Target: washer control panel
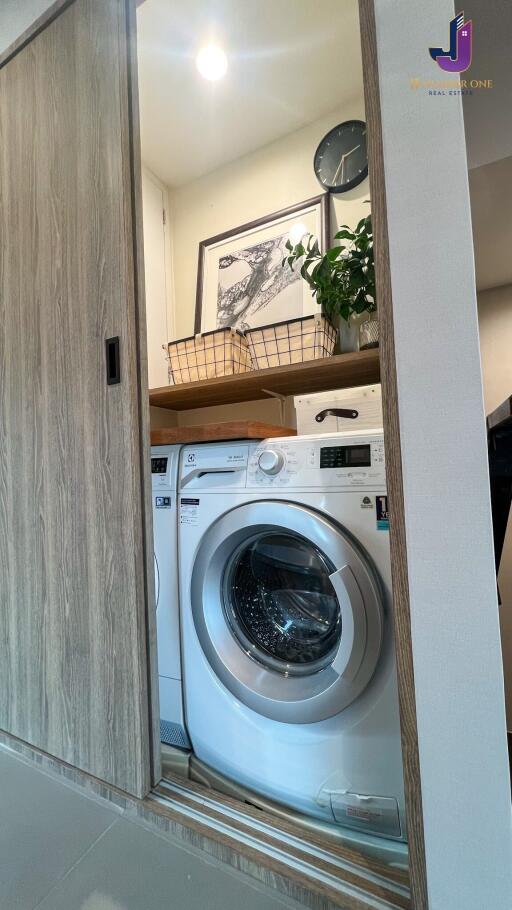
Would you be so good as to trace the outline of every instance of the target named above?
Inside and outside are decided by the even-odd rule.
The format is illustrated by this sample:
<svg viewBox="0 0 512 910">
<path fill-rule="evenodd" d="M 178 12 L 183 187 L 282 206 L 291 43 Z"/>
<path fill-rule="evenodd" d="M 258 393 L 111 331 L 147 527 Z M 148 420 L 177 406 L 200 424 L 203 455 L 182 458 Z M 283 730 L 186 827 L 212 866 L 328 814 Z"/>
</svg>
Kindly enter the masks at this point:
<svg viewBox="0 0 512 910">
<path fill-rule="evenodd" d="M 269 448 L 262 451 L 258 458 L 258 467 L 264 474 L 272 476 L 278 474 L 285 465 L 285 458 L 282 452 L 278 450 Z"/>
<path fill-rule="evenodd" d="M 175 489 L 176 481 L 176 473 L 177 451 L 176 447 L 170 446 L 155 446 L 151 448 L 151 465 L 152 487 L 153 491 L 159 493 L 163 491 Z"/>
<path fill-rule="evenodd" d="M 320 447 L 320 468 L 323 469 L 329 468 L 352 467 L 356 468 L 371 467 L 372 462 L 371 455 L 371 444 L 347 444 L 341 445 Z"/>
<path fill-rule="evenodd" d="M 247 487 L 269 486 L 274 487 L 289 486 L 311 488 L 341 487 L 345 488 L 364 487 L 373 488 L 386 485 L 383 432 L 372 431 L 367 433 L 354 433 L 273 439 L 251 444 L 249 450 L 247 477 Z"/>
</svg>

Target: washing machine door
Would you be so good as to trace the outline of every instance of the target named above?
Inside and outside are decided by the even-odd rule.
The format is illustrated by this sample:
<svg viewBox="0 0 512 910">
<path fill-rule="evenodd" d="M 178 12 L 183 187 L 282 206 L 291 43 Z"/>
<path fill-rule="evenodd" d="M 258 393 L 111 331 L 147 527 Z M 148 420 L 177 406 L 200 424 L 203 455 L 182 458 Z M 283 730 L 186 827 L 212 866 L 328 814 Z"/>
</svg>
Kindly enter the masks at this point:
<svg viewBox="0 0 512 910">
<path fill-rule="evenodd" d="M 261 501 L 236 507 L 218 519 L 204 535 L 195 560 L 191 581 L 191 602 L 195 628 L 205 656 L 219 679 L 239 700 L 262 715 L 287 723 L 312 723 L 339 713 L 356 699 L 370 681 L 379 659 L 383 634 L 383 606 L 380 586 L 369 560 L 340 526 L 311 509 L 294 503 Z"/>
</svg>

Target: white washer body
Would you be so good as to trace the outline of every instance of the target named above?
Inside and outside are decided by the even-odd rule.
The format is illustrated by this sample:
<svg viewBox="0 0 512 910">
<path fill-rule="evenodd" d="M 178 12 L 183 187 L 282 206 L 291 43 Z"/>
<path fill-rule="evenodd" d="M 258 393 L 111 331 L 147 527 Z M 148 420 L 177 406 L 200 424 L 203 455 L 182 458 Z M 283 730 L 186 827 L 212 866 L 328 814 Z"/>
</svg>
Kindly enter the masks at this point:
<svg viewBox="0 0 512 910">
<path fill-rule="evenodd" d="M 183 713 L 178 575 L 177 504 L 177 483 L 180 446 L 153 446 L 151 451 L 155 583 L 159 679 L 160 721 L 161 741 L 172 745 L 188 748 L 189 742 L 185 729 Z"/>
<path fill-rule="evenodd" d="M 406 840 L 405 814 L 395 658 L 392 629 L 389 542 L 382 431 L 184 447 L 181 460 L 179 545 L 185 708 L 188 733 L 197 757 L 224 775 L 257 792 L 300 812 L 376 835 Z M 330 622 L 313 618 L 310 637 L 300 655 L 307 664 L 286 662 L 261 651 L 270 640 L 285 650 L 289 631 L 302 635 L 301 618 L 312 619 L 303 607 L 312 596 L 312 604 L 332 611 Z M 268 604 L 279 633 L 267 640 L 259 611 L 262 603 Z M 316 652 L 319 640 L 328 642 L 338 628 L 330 654 Z M 331 608 L 335 601 L 341 609 L 340 633 Z M 260 577 L 264 579 L 258 601 L 250 592 Z M 291 582 L 287 581 L 286 553 L 291 556 Z M 283 619 L 287 604 L 292 606 L 289 620 Z M 255 629 L 257 647 L 250 638 Z"/>
</svg>

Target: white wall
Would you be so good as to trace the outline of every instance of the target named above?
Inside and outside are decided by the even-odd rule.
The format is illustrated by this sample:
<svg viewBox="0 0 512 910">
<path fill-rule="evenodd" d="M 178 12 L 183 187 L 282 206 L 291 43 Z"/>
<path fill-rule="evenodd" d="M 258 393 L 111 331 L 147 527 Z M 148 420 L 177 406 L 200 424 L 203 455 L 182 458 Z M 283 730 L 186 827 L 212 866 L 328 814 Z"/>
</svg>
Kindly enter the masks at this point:
<svg viewBox="0 0 512 910">
<path fill-rule="evenodd" d="M 470 72 L 478 79 L 493 79 L 493 89 L 476 92 L 463 98 L 464 117 L 468 149 L 468 167 L 475 168 L 512 155 L 512 133 L 509 113 L 512 90 L 512 68 L 510 64 L 510 37 L 512 33 L 512 3 L 508 0 L 467 0 L 457 6 L 458 11 L 463 7 L 466 20 L 473 19 L 473 65 Z"/>
<path fill-rule="evenodd" d="M 478 292 L 478 311 L 485 409 L 487 415 L 512 395 L 512 284 L 501 286 Z M 512 220 L 512 211 L 509 216 Z"/>
<path fill-rule="evenodd" d="M 361 97 L 315 122 L 170 193 L 169 205 L 172 229 L 176 338 L 192 334 L 194 330 L 198 248 L 200 241 L 228 229 L 322 193 L 322 189 L 316 179 L 313 168 L 313 156 L 320 140 L 332 126 L 346 119 L 364 119 L 364 103 Z M 278 402 L 267 399 L 263 401 L 183 412 L 176 414 L 178 425 L 184 425 L 245 418 L 292 426 L 296 423 L 291 401 L 287 401 L 282 409 Z M 353 225 L 370 211 L 368 179 L 355 189 L 334 199 L 332 203 L 332 227 L 343 222 Z"/>
<path fill-rule="evenodd" d="M 313 168 L 313 157 L 318 144 L 328 130 L 341 121 L 355 118 L 364 119 L 364 100 L 360 98 L 319 120 L 172 192 L 170 202 L 173 236 L 176 312 L 175 325 L 177 338 L 193 334 L 197 272 L 198 248 L 200 241 L 224 231 L 320 194 L 322 189 L 315 176 Z M 369 198 L 368 179 L 358 187 L 340 196 L 334 201 L 336 223 L 356 224 L 359 219 L 369 213 L 371 207 L 363 201 Z"/>
<path fill-rule="evenodd" d="M 486 415 L 512 395 L 512 284 L 479 292 L 478 297 L 478 308 L 485 407 Z M 512 518 L 511 516 L 502 555 L 499 579 L 501 602 L 499 610 L 502 642 L 508 729 L 512 731 Z"/>
<path fill-rule="evenodd" d="M 482 394 L 464 127 L 459 96 L 436 97 L 410 88 L 409 77 L 427 79 L 439 76 L 427 48 L 445 41 L 454 11 L 453 0 L 375 0 L 394 316 L 416 698 L 430 910 L 508 910 L 512 905 L 512 823 L 509 770 L 506 744 L 502 669 L 491 526 L 485 426 Z"/>
<path fill-rule="evenodd" d="M 172 250 L 170 239 L 167 190 L 144 164 L 142 170 L 142 187 L 145 287 L 147 328 L 148 368 L 148 383 L 150 389 L 168 385 L 168 362 L 164 349 L 173 334 L 173 291 Z"/>
<path fill-rule="evenodd" d="M 17 38 L 47 9 L 52 5 L 53 0 L 1 0 L 0 7 L 0 52 L 4 51 L 8 46 Z"/>
<path fill-rule="evenodd" d="M 512 283 L 512 257 L 509 253 L 512 249 L 512 155 L 469 171 L 469 183 L 475 259 L 476 283 L 479 291 Z M 512 121 L 509 128 L 512 135 Z"/>
</svg>

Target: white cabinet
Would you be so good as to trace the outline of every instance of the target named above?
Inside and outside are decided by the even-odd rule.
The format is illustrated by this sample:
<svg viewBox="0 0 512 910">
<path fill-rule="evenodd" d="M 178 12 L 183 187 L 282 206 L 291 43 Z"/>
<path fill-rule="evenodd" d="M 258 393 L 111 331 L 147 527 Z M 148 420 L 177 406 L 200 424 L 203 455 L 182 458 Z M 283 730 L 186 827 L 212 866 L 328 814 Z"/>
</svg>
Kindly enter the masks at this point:
<svg viewBox="0 0 512 910">
<path fill-rule="evenodd" d="M 172 336 L 172 272 L 170 239 L 168 235 L 169 227 L 166 223 L 166 190 L 147 169 L 143 168 L 142 177 L 144 248 L 146 299 L 148 363 L 149 389 L 168 385 L 167 361 L 162 346 L 166 344 Z"/>
</svg>

